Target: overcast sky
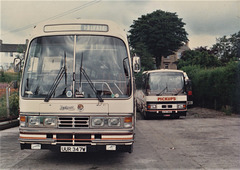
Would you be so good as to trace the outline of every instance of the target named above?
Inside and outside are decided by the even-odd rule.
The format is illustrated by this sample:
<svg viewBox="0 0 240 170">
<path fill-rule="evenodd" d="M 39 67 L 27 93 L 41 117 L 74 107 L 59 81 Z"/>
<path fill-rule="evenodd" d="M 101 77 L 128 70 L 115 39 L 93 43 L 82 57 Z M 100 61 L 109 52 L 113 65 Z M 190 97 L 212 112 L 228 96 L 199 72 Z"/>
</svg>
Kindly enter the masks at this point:
<svg viewBox="0 0 240 170">
<path fill-rule="evenodd" d="M 188 34 L 189 44 L 192 49 L 201 46 L 206 46 L 210 47 L 216 43 L 216 39 L 225 35 L 229 36 L 230 35 L 236 33 L 240 30 L 240 0 L 231 1 L 227 0 L 219 1 L 181 1 L 177 0 L 173 1 L 152 0 L 147 1 L 137 0 L 110 0 L 68 1 L 38 1 L 34 0 L 28 1 L 21 1 L 1 0 L 1 26 L 0 24 L 1 31 L 1 35 L 0 39 L 5 43 L 25 43 L 25 40 L 28 39 L 34 25 L 41 22 L 54 19 L 67 19 L 71 18 L 94 19 L 102 19 L 111 20 L 121 25 L 124 29 L 128 31 L 133 21 L 138 19 L 141 15 L 145 15 L 159 9 L 168 12 L 176 12 L 179 18 L 182 18 L 184 23 L 186 23 L 185 28 Z"/>
</svg>

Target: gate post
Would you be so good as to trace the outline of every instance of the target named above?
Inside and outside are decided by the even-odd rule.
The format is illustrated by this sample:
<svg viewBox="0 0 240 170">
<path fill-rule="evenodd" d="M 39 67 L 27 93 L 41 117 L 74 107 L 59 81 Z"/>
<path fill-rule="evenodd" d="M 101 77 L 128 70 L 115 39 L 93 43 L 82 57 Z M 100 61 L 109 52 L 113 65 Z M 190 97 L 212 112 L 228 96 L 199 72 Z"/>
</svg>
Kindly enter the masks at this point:
<svg viewBox="0 0 240 170">
<path fill-rule="evenodd" d="M 7 118 L 11 117 L 10 116 L 9 102 L 9 88 L 7 85 L 6 90 L 6 98 L 7 112 Z"/>
</svg>

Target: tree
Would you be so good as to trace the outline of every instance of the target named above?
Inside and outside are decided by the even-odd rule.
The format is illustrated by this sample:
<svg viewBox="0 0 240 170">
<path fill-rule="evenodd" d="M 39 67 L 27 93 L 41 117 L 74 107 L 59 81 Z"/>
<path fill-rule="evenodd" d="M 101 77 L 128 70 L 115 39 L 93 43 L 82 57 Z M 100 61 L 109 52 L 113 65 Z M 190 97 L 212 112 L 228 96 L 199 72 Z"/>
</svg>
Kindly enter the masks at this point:
<svg viewBox="0 0 240 170">
<path fill-rule="evenodd" d="M 183 51 L 181 59 L 179 59 L 178 64 L 178 68 L 180 69 L 185 66 L 190 66 L 197 65 L 204 68 L 208 68 L 221 66 L 221 61 L 215 56 L 211 50 L 209 50 L 205 47 L 200 47 L 194 50 Z"/>
<path fill-rule="evenodd" d="M 132 53 L 139 54 L 137 55 L 141 56 L 141 60 L 142 70 L 152 70 L 156 67 L 154 67 L 154 62 L 153 57 L 148 51 L 146 46 L 142 43 L 138 43 L 135 50 L 132 50 Z"/>
<path fill-rule="evenodd" d="M 211 49 L 225 65 L 230 61 L 233 60 L 238 60 L 240 57 L 239 55 L 240 51 L 240 30 L 239 32 L 232 35 L 228 38 L 225 34 L 223 37 L 219 38 L 217 38 L 217 43 L 213 45 L 212 49 Z"/>
<path fill-rule="evenodd" d="M 146 15 L 142 15 L 138 20 L 134 20 L 131 26 L 129 38 L 131 47 L 136 50 L 142 45 L 139 44 L 143 44 L 151 55 L 155 58 L 156 62 L 156 66 L 159 67 L 161 62 L 161 57 L 170 55 L 180 47 L 184 44 L 183 43 L 188 41 L 187 37 L 187 33 L 184 28 L 185 23 L 182 22 L 182 19 L 177 17 L 176 13 L 165 12 L 161 10 L 158 10 Z"/>
</svg>

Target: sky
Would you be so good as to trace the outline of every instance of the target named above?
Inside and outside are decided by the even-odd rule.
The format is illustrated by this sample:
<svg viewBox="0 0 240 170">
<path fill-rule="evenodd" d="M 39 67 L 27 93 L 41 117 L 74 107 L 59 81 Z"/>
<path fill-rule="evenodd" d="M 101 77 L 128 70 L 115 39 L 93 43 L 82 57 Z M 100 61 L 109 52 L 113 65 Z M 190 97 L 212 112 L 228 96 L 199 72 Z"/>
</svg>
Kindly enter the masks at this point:
<svg viewBox="0 0 240 170">
<path fill-rule="evenodd" d="M 218 0 L 210 1 L 203 0 L 201 1 L 187 0 L 183 1 L 177 0 L 169 0 L 167 1 L 159 0 L 92 0 L 87 1 L 77 0 L 70 1 L 44 0 L 40 1 L 34 0 L 17 1 L 7 0 L 0 0 L 0 19 L 1 17 L 0 28 L 1 34 L 0 39 L 5 43 L 25 43 L 25 40 L 28 39 L 34 26 L 39 23 L 55 19 L 98 19 L 111 20 L 119 24 L 128 32 L 134 20 L 136 20 L 142 16 L 153 12 L 157 10 L 162 10 L 168 12 L 176 13 L 181 20 L 186 24 L 185 28 L 188 35 L 190 49 L 193 49 L 202 46 L 210 47 L 216 43 L 216 39 L 225 36 L 223 35 L 229 36 L 240 31 L 240 0 L 235 0 L 231 1 L 227 0 L 217 1 Z"/>
</svg>

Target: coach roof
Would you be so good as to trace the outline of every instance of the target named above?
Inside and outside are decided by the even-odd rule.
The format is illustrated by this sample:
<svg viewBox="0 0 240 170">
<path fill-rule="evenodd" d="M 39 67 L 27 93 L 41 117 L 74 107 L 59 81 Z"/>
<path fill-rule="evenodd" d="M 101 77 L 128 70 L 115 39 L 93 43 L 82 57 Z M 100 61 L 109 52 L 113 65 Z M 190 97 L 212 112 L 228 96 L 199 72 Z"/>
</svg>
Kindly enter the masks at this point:
<svg viewBox="0 0 240 170">
<path fill-rule="evenodd" d="M 75 19 L 73 20 L 57 20 L 41 23 L 34 27 L 34 29 L 32 33 L 32 37 L 42 36 L 59 35 L 80 34 L 103 35 L 116 36 L 123 39 L 126 39 L 126 33 L 120 26 L 115 23 L 111 21 L 103 20 L 93 20 L 79 19 Z"/>
</svg>

